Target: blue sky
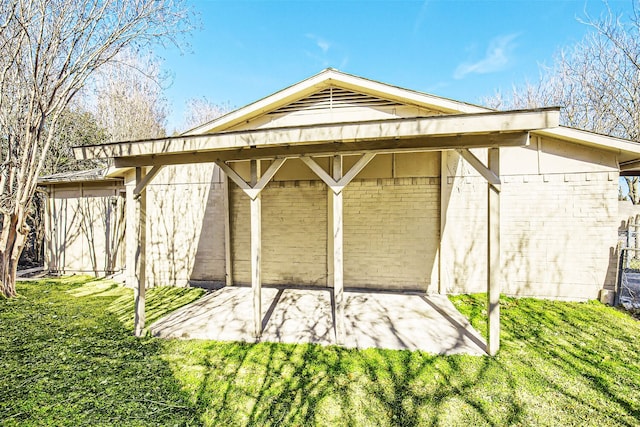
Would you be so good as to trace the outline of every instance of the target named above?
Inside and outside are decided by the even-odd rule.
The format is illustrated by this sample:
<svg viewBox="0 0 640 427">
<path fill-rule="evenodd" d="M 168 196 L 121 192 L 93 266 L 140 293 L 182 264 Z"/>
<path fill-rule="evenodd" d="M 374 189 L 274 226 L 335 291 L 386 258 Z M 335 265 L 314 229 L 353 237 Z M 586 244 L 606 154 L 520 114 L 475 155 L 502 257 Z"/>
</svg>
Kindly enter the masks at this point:
<svg viewBox="0 0 640 427">
<path fill-rule="evenodd" d="M 172 49 L 159 52 L 172 79 L 166 93 L 172 111 L 168 121 L 169 133 L 181 127 L 186 99 L 204 96 L 211 101 L 240 107 L 313 75 L 328 67 L 375 80 L 463 101 L 475 103 L 499 89 L 509 90 L 512 84 L 537 79 L 540 64 L 550 63 L 555 52 L 580 40 L 590 28 L 577 20 L 585 17 L 585 10 L 593 17 L 599 16 L 606 8 L 601 0 L 508 0 L 344 1 L 247 1 L 188 0 L 194 11 L 199 14 L 199 27 L 189 39 L 191 46 L 185 54 Z M 608 0 L 613 11 L 627 12 L 631 9 L 630 0 Z"/>
</svg>

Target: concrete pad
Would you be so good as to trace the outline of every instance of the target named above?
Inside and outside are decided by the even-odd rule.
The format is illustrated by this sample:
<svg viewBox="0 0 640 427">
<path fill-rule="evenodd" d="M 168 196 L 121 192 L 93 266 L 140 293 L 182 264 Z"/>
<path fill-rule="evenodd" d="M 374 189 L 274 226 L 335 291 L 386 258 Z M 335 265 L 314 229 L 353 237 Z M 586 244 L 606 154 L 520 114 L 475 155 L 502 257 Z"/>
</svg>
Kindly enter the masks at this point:
<svg viewBox="0 0 640 427">
<path fill-rule="evenodd" d="M 326 288 L 317 290 L 295 289 L 284 289 L 279 291 L 279 297 L 274 300 L 272 311 L 266 315 L 263 321 L 263 334 L 260 341 L 291 343 L 314 343 L 327 345 L 335 344 L 335 332 L 333 322 L 331 295 L 330 290 Z"/>
<path fill-rule="evenodd" d="M 346 336 L 343 345 L 350 348 L 379 348 L 405 350 L 420 350 L 437 354 L 463 354 L 485 355 L 486 343 L 445 296 L 368 291 L 345 291 L 345 314 Z M 256 342 L 253 336 L 252 303 L 252 290 L 246 287 L 227 287 L 215 291 L 159 320 L 150 327 L 152 334 L 161 337 L 211 339 L 215 340 Z M 333 300 L 331 289 L 271 288 L 264 287 L 262 291 L 263 299 L 263 333 L 259 341 L 290 343 L 315 343 L 325 345 L 336 344 Z"/>
<path fill-rule="evenodd" d="M 180 338 L 209 339 L 223 341 L 241 341 L 254 342 L 252 316 L 253 310 L 251 288 L 226 287 L 207 294 L 198 300 L 175 311 L 151 325 L 150 330 L 154 336 Z M 278 293 L 278 289 L 262 288 L 262 303 L 263 313 L 265 313 L 265 308 L 270 306 Z"/>
<path fill-rule="evenodd" d="M 409 294 L 378 292 L 351 292 L 346 294 L 347 303 L 345 308 L 346 338 L 344 346 L 358 348 L 375 348 L 419 350 L 437 354 L 469 354 L 484 355 L 486 345 L 480 334 L 472 328 L 467 319 L 458 312 L 446 296 Z"/>
</svg>

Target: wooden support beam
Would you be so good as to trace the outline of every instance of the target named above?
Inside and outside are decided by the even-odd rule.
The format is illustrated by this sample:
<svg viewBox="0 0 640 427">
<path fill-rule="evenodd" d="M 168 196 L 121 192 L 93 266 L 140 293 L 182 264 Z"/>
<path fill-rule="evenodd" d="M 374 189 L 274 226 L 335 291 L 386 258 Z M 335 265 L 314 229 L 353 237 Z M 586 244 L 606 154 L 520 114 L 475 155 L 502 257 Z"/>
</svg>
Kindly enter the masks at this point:
<svg viewBox="0 0 640 427">
<path fill-rule="evenodd" d="M 137 233 L 137 249 L 135 253 L 135 276 L 134 299 L 135 306 L 134 323 L 134 332 L 136 336 L 140 337 L 143 333 L 145 325 L 145 302 L 146 280 L 146 208 L 147 198 L 146 191 L 142 191 L 136 201 Z M 136 168 L 136 188 L 142 184 L 145 178 L 142 168 Z"/>
<path fill-rule="evenodd" d="M 262 332 L 262 310 L 261 287 L 261 192 L 285 162 L 287 158 L 280 158 L 274 160 L 264 174 L 261 174 L 260 165 L 260 160 L 253 159 L 250 164 L 251 172 L 251 179 L 248 184 L 240 175 L 222 160 L 217 159 L 215 163 L 224 171 L 226 176 L 235 182 L 250 198 L 250 206 L 251 222 L 250 226 L 251 234 L 251 275 L 253 302 L 254 335 L 256 339 L 260 337 Z M 227 284 L 231 284 L 231 265 L 230 236 L 226 235 L 227 242 L 226 255 L 227 277 Z M 224 215 L 228 215 L 228 204 Z M 226 217 L 227 225 L 226 234 L 229 227 Z"/>
<path fill-rule="evenodd" d="M 232 161 L 257 159 L 292 158 L 307 156 L 332 156 L 338 154 L 361 154 L 365 152 L 375 152 L 379 154 L 409 152 L 425 152 L 465 148 L 507 147 L 525 146 L 529 144 L 528 132 L 513 132 L 477 135 L 435 136 L 437 137 L 426 136 L 414 138 L 359 142 L 333 142 L 327 143 L 292 145 L 258 148 L 250 147 L 221 150 L 198 151 L 167 154 L 155 154 L 120 157 L 115 158 L 114 163 L 116 167 L 132 167 L 139 166 L 201 163 L 221 161 Z"/>
<path fill-rule="evenodd" d="M 333 228 L 333 289 L 335 305 L 335 317 L 336 339 L 338 345 L 343 344 L 345 339 L 344 290 L 343 277 L 343 198 L 341 190 L 340 192 L 333 191 L 332 198 L 333 214 L 332 218 Z M 334 156 L 333 161 L 333 180 L 337 182 L 342 179 L 342 156 Z"/>
<path fill-rule="evenodd" d="M 331 189 L 337 184 L 333 177 L 330 175 L 314 160 L 310 157 L 304 156 L 299 159 L 304 163 Z"/>
<path fill-rule="evenodd" d="M 488 185 L 488 222 L 487 226 L 488 234 L 487 242 L 488 246 L 487 251 L 487 261 L 488 329 L 487 353 L 492 356 L 498 353 L 500 345 L 500 308 L 499 301 L 501 289 L 501 285 L 500 281 L 501 275 L 500 220 L 500 191 L 491 185 Z M 499 177 L 500 173 L 499 163 L 500 159 L 500 154 L 499 149 L 488 149 L 488 166 L 492 173 Z"/>
<path fill-rule="evenodd" d="M 261 197 L 259 193 L 250 201 L 251 219 L 251 273 L 252 283 L 253 305 L 254 335 L 256 339 L 260 337 L 262 332 L 262 310 L 261 287 Z M 258 185 L 260 174 L 259 161 L 251 160 L 251 182 L 252 186 Z"/>
<path fill-rule="evenodd" d="M 231 244 L 231 235 L 230 212 L 230 196 L 228 176 L 223 173 L 223 202 L 224 216 L 225 262 L 225 286 L 233 286 L 233 276 Z"/>
<path fill-rule="evenodd" d="M 259 178 L 256 183 L 252 186 L 255 193 L 255 198 L 262 191 L 274 176 L 287 159 L 285 158 L 279 158 L 274 160 L 264 173 Z M 247 193 L 250 197 L 251 197 L 251 193 Z"/>
<path fill-rule="evenodd" d="M 248 183 L 234 170 L 223 161 L 216 160 L 215 163 L 221 168 L 228 178 L 229 178 L 244 191 L 253 190 L 252 186 Z"/>
<path fill-rule="evenodd" d="M 334 268 L 333 245 L 333 195 L 333 191 L 327 186 L 327 248 L 326 256 L 327 274 L 327 279 L 326 286 L 332 288 L 334 285 Z"/>
<path fill-rule="evenodd" d="M 499 192 L 501 183 L 499 175 L 496 175 L 491 169 L 484 165 L 480 159 L 479 159 L 472 153 L 467 149 L 458 149 L 457 152 L 479 173 Z"/>
<path fill-rule="evenodd" d="M 342 162 L 340 159 L 340 177 L 336 179 L 335 168 L 333 177 L 328 174 L 317 162 L 310 157 L 304 156 L 300 158 L 320 179 L 324 181 L 326 185 L 330 187 L 335 194 L 341 193 L 342 191 L 369 162 L 375 157 L 376 153 L 365 153 L 360 158 L 351 168 L 347 173 L 342 176 Z M 338 157 L 342 160 L 342 156 L 334 156 L 334 168 L 335 166 L 335 158 Z"/>
<path fill-rule="evenodd" d="M 448 163 L 448 151 L 440 151 L 440 213 L 439 217 L 440 221 L 440 229 L 438 251 L 438 294 L 445 295 L 448 288 L 447 284 L 446 269 L 444 268 L 443 251 L 444 246 L 443 242 L 445 234 L 448 207 L 450 196 L 448 193 L 447 181 L 449 176 Z"/>
<path fill-rule="evenodd" d="M 278 128 L 257 129 L 198 135 L 184 135 L 173 137 L 142 141 L 74 147 L 74 154 L 78 160 L 107 157 L 127 157 L 160 153 L 173 154 L 255 147 L 259 149 L 276 146 L 284 147 L 293 145 L 333 143 L 337 141 L 352 143 L 387 141 L 425 137 L 454 136 L 467 134 L 486 135 L 494 133 L 527 132 L 533 130 L 557 127 L 559 120 L 559 108 L 554 107 L 550 109 L 542 109 L 527 111 L 490 112 L 473 114 L 449 115 L 376 120 L 363 122 L 318 124 L 313 126 L 298 126 Z"/>
<path fill-rule="evenodd" d="M 375 157 L 376 153 L 369 152 L 362 155 L 358 161 L 350 168 L 348 172 L 343 175 L 338 181 L 337 185 L 340 191 L 350 183 L 355 177 L 359 173 L 364 169 L 371 160 Z M 335 179 L 335 173 L 334 176 Z"/>
<path fill-rule="evenodd" d="M 640 174 L 640 158 L 635 160 L 623 162 L 620 162 L 620 171 L 632 171 L 638 174 Z"/>
<path fill-rule="evenodd" d="M 230 178 L 253 200 L 257 197 L 270 181 L 287 159 L 285 158 L 279 158 L 274 160 L 265 172 L 256 182 L 248 183 L 236 172 L 223 161 L 217 160 L 216 163 L 225 173 Z M 256 160 L 251 160 L 252 166 Z"/>
<path fill-rule="evenodd" d="M 146 188 L 146 187 L 157 174 L 163 167 L 165 165 L 156 165 L 148 172 L 147 172 L 140 182 L 136 181 L 136 186 L 133 191 L 134 197 L 139 196 Z"/>
<path fill-rule="evenodd" d="M 343 175 L 343 160 L 342 155 L 333 156 L 332 175 L 328 174 L 317 162 L 310 157 L 304 156 L 300 158 L 310 169 L 324 181 L 331 191 L 328 204 L 330 211 L 328 215 L 331 231 L 331 238 L 327 244 L 328 284 L 333 286 L 335 310 L 334 316 L 336 338 L 337 344 L 343 344 L 345 339 L 344 290 L 343 276 L 344 272 L 343 261 L 343 198 L 342 191 L 374 157 L 376 153 L 364 153 L 347 173 Z"/>
</svg>

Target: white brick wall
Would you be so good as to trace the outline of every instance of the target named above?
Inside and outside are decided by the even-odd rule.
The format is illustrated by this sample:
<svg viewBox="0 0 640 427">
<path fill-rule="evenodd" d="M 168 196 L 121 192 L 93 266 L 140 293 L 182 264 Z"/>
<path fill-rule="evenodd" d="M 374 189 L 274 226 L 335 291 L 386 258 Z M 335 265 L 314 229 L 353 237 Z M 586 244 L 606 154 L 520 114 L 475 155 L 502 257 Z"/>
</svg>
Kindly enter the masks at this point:
<svg viewBox="0 0 640 427">
<path fill-rule="evenodd" d="M 608 167 L 601 167 L 605 170 L 556 174 L 511 174 L 502 176 L 501 211 L 502 286 L 504 294 L 563 299 L 582 299 L 597 298 L 600 289 L 613 286 L 615 279 L 615 256 L 613 252 L 617 239 L 617 173 L 610 171 Z M 486 292 L 486 249 L 487 183 L 465 164 L 454 166 L 459 160 L 456 154 L 449 154 L 446 184 L 443 189 L 446 212 L 442 246 L 441 278 L 444 290 L 455 293 Z M 561 162 L 557 157 L 554 164 Z"/>
<path fill-rule="evenodd" d="M 486 287 L 487 182 L 450 151 L 442 165 L 443 181 L 436 176 L 356 179 L 344 190 L 344 264 L 345 286 L 391 289 L 405 288 L 450 292 L 484 292 Z M 596 298 L 600 288 L 612 285 L 615 277 L 615 259 L 610 252 L 616 243 L 617 217 L 617 173 L 610 170 L 611 159 L 598 155 L 597 161 L 574 172 L 536 174 L 534 169 L 547 170 L 550 166 L 540 163 L 519 174 L 513 162 L 519 158 L 515 148 L 504 151 L 509 173 L 503 175 L 501 213 L 503 293 L 517 295 L 569 299 Z M 164 170 L 149 187 L 148 216 L 149 284 L 184 284 L 188 280 L 224 280 L 224 217 L 220 177 L 211 166 L 187 166 Z M 327 188 L 320 180 L 295 180 L 296 167 L 290 169 L 287 181 L 274 181 L 262 192 L 263 226 L 263 283 L 325 286 L 327 279 Z M 250 283 L 249 200 L 234 184 L 230 184 L 231 229 L 234 282 Z M 402 176 L 404 160 L 394 162 L 392 167 L 377 165 L 381 176 Z M 431 157 L 427 156 L 411 166 L 425 175 L 438 168 Z M 528 147 L 524 157 L 529 161 L 549 158 L 552 152 L 541 156 Z M 553 166 L 558 168 L 563 158 L 553 158 Z M 377 168 L 370 168 L 365 175 L 375 175 Z M 482 160 L 483 150 L 473 150 Z M 133 188 L 129 176 L 128 191 Z"/>
<path fill-rule="evenodd" d="M 611 257 L 617 238 L 616 222 L 618 182 L 609 172 L 590 173 L 520 176 L 505 177 L 502 195 L 502 231 L 504 286 L 505 293 L 527 296 L 541 296 L 565 299 L 597 298 L 599 290 L 605 285 L 612 286 L 615 279 L 615 261 Z"/>
<path fill-rule="evenodd" d="M 270 183 L 262 193 L 262 276 L 264 284 L 286 284 L 326 286 L 327 269 L 326 264 L 327 242 L 327 189 L 322 181 L 283 181 Z M 232 183 L 230 192 L 233 277 L 235 283 L 246 284 L 251 283 L 250 268 L 250 225 L 249 198 Z"/>
<path fill-rule="evenodd" d="M 439 242 L 440 178 L 399 178 L 395 179 L 371 179 L 354 181 L 344 190 L 344 286 L 390 289 L 410 289 L 433 290 L 437 289 L 437 282 L 430 288 L 432 271 L 437 267 L 437 255 Z"/>
</svg>

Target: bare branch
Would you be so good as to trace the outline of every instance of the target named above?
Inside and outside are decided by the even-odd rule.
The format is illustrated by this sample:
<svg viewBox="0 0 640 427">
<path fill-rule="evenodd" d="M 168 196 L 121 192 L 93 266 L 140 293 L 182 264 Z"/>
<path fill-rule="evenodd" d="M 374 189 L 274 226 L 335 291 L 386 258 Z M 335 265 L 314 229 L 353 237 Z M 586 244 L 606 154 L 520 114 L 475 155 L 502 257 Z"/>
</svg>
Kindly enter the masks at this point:
<svg viewBox="0 0 640 427">
<path fill-rule="evenodd" d="M 101 69 L 114 61 L 118 54 L 128 49 L 146 49 L 156 44 L 179 44 L 181 35 L 190 30 L 190 16 L 182 0 L 4 0 L 0 5 L 0 166 L 0 207 L 3 228 L 0 233 L 0 291 L 9 296 L 15 293 L 14 284 L 16 262 L 24 244 L 25 222 L 29 204 L 36 190 L 38 176 L 45 167 L 47 154 L 56 140 L 57 125 L 69 105 L 89 80 Z"/>
</svg>

